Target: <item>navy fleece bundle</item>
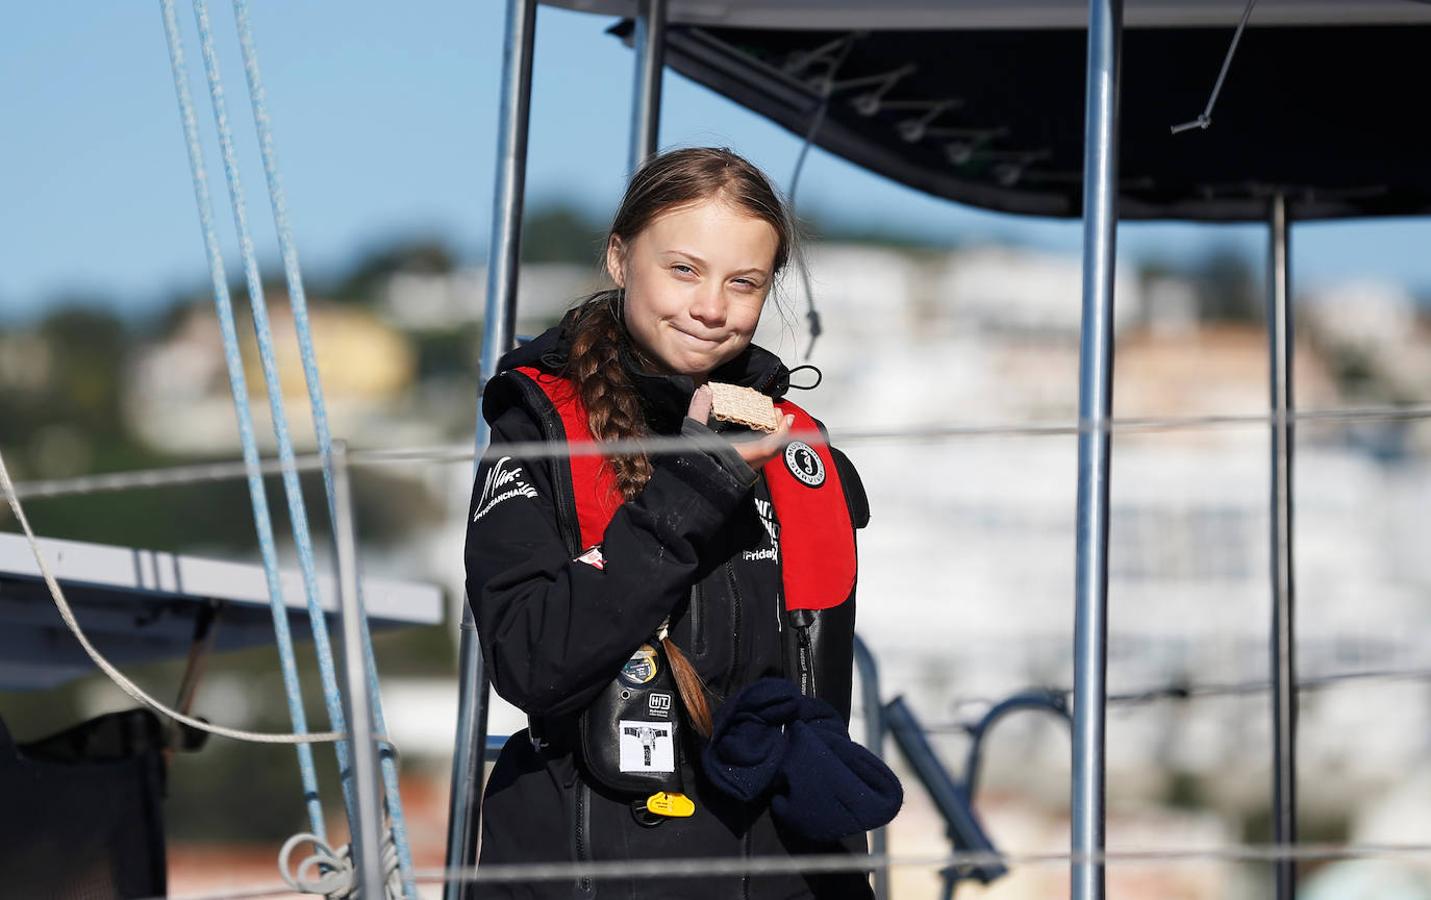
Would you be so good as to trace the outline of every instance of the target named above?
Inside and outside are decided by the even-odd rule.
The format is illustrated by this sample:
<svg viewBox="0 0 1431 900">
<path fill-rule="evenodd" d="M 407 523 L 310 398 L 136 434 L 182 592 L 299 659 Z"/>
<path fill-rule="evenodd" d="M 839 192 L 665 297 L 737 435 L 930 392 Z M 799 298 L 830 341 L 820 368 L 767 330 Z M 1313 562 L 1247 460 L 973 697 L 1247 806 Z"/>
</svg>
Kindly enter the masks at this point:
<svg viewBox="0 0 1431 900">
<path fill-rule="evenodd" d="M 762 678 L 725 703 L 716 714 L 712 736 L 703 754 L 705 772 L 719 790 L 747 803 L 769 793 L 773 816 L 784 826 L 811 840 L 829 842 L 887 824 L 902 805 L 903 793 L 896 775 L 877 757 L 851 739 L 838 712 L 826 702 L 801 695 L 792 681 L 776 678 Z"/>
</svg>

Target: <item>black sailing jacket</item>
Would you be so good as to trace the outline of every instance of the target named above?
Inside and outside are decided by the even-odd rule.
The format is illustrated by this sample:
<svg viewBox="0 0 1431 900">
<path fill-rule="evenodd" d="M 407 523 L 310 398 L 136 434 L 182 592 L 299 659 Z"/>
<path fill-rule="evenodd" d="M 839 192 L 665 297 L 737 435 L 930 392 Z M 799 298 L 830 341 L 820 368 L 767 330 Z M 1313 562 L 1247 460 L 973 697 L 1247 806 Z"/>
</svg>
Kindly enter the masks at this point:
<svg viewBox="0 0 1431 900">
<path fill-rule="evenodd" d="M 568 346 L 557 328 L 507 355 L 484 393 L 483 414 L 492 429 L 492 442 L 477 473 L 466 544 L 467 588 L 489 677 L 498 694 L 528 714 L 539 741 L 520 731 L 507 742 L 491 775 L 485 795 L 480 859 L 483 864 L 757 856 L 866 851 L 863 834 L 839 846 L 811 844 L 776 827 L 765 803 L 743 804 L 719 793 L 699 774 L 697 739 L 688 740 L 681 771 L 696 814 L 643 826 L 631 810 L 634 797 L 607 790 L 585 774 L 575 738 L 578 715 L 668 616 L 673 637 L 714 692 L 725 698 L 764 675 L 789 676 L 849 716 L 855 597 L 828 610 L 785 613 L 780 596 L 779 529 L 763 480 L 746 471 L 744 479 L 718 457 L 701 451 L 652 457 L 654 474 L 640 496 L 619 506 L 602 539 L 603 570 L 574 559 L 584 548 L 573 546 L 571 475 L 565 459 L 523 459 L 506 452 L 511 444 L 564 438 L 560 419 L 539 387 L 515 368 L 528 366 L 559 373 Z M 870 896 L 863 874 L 576 880 L 484 885 L 482 896 L 497 898 L 858 898 Z M 679 435 L 693 388 L 690 378 L 633 373 L 652 434 Z M 711 376 L 780 397 L 788 388 L 789 373 L 775 355 L 753 346 Z M 869 514 L 859 478 L 844 456 L 834 451 L 854 525 L 863 527 Z"/>
</svg>

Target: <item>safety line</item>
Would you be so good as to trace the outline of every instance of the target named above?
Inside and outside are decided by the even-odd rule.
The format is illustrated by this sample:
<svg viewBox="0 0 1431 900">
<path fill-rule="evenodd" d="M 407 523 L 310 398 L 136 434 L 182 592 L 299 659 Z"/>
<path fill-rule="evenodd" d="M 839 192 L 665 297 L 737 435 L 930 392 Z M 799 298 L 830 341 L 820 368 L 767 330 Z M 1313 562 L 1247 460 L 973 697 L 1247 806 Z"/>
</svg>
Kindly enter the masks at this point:
<svg viewBox="0 0 1431 900">
<path fill-rule="evenodd" d="M 1233 845 L 1207 848 L 1110 850 L 1091 854 L 1060 852 L 955 852 L 943 855 L 916 856 L 832 854 L 828 855 L 667 860 L 542 864 L 496 864 L 461 870 L 420 870 L 419 881 L 443 882 L 447 881 L 520 883 L 585 878 L 669 878 L 810 873 L 864 872 L 886 867 L 969 867 L 1001 863 L 1009 866 L 1083 863 L 1132 865 L 1160 862 L 1274 862 L 1283 860 L 1314 861 L 1431 857 L 1431 843 L 1347 845 L 1327 844 L 1271 845 Z"/>
<path fill-rule="evenodd" d="M 1198 684 L 1193 683 L 1173 684 L 1134 691 L 1110 693 L 1106 702 L 1111 706 L 1128 706 L 1145 704 L 1163 700 L 1184 700 L 1253 695 L 1270 690 L 1272 686 L 1268 679 L 1237 682 Z M 1299 677 L 1297 687 L 1299 691 L 1321 690 L 1353 682 L 1431 682 L 1431 668 L 1363 670 L 1328 674 L 1319 676 Z M 967 733 L 978 721 L 976 717 L 963 720 L 927 724 L 923 730 L 933 734 Z M 1005 698 L 955 697 L 953 704 L 960 707 L 993 707 Z M 1068 698 L 1072 693 L 1072 689 L 1048 687 L 1030 689 Z"/>
<path fill-rule="evenodd" d="M 241 730 L 213 724 L 174 710 L 150 695 L 132 681 L 99 652 L 81 628 L 39 545 L 36 537 L 19 501 L 9 489 L 12 484 L 8 470 L 0 453 L 0 482 L 7 490 L 10 508 L 23 530 L 44 580 L 62 619 L 91 660 L 125 693 L 138 702 L 176 721 L 196 730 L 247 742 L 276 744 L 295 744 L 302 748 L 312 743 L 340 741 L 346 736 L 337 732 L 266 733 Z"/>
<path fill-rule="evenodd" d="M 237 31 L 266 180 L 280 250 L 320 458 L 329 518 L 334 534 L 338 533 L 339 524 L 334 485 L 331 437 L 326 406 L 310 325 L 307 302 L 297 249 L 288 216 L 287 203 L 278 168 L 273 132 L 246 0 L 232 0 Z M 385 752 L 380 759 L 381 774 L 404 893 L 409 900 L 417 900 L 417 889 L 411 878 L 413 868 L 395 761 Z M 373 729 L 381 734 L 387 730 L 370 630 L 365 615 L 359 618 L 364 668 L 370 697 Z M 359 609 L 365 609 L 360 581 L 356 598 Z"/>
<path fill-rule="evenodd" d="M 249 225 L 232 132 L 207 7 L 207 0 L 192 0 L 230 200 L 243 263 L 258 350 L 268 396 L 273 429 L 282 466 L 282 479 L 307 607 L 324 702 L 332 731 L 347 731 L 326 618 L 320 604 L 315 562 L 303 495 L 298 476 L 274 348 L 261 274 Z M 345 808 L 350 823 L 356 821 L 349 747 L 342 741 L 334 744 Z"/>
<path fill-rule="evenodd" d="M 964 438 L 1070 436 L 1101 429 L 1121 434 L 1270 425 L 1285 419 L 1293 423 L 1320 424 L 1379 422 L 1409 422 L 1431 419 L 1431 405 L 1308 410 L 1281 416 L 1274 414 L 1213 415 L 1193 417 L 1146 417 L 1114 419 L 1101 423 L 952 424 L 893 428 L 830 428 L 830 438 L 818 433 L 796 432 L 791 437 L 813 444 L 833 443 L 842 446 L 900 441 L 929 442 Z M 235 462 L 216 462 L 24 482 L 17 485 L 21 498 L 55 497 L 143 488 L 156 488 L 228 480 L 244 475 L 245 465 Z M 527 459 L 564 458 L 570 456 L 611 455 L 643 451 L 650 455 L 678 454 L 709 445 L 694 437 L 654 437 L 608 442 L 523 442 L 500 445 L 502 454 Z M 449 444 L 350 451 L 350 467 L 372 467 L 418 463 L 470 463 L 475 455 L 470 445 Z M 323 467 L 319 456 L 298 454 L 293 461 L 298 471 L 317 471 Z M 263 474 L 282 473 L 283 463 L 270 459 L 260 464 Z"/>
<path fill-rule="evenodd" d="M 1268 690 L 1273 686 L 1269 680 L 1174 686 L 1110 694 L 1107 702 L 1114 704 L 1136 705 L 1163 699 L 1185 699 L 1253 694 Z M 1318 676 L 1298 676 L 1298 690 L 1316 690 L 1358 681 L 1390 682 L 1403 681 L 1431 681 L 1431 668 L 1366 670 L 1327 674 Z"/>
<path fill-rule="evenodd" d="M 1242 844 L 1202 848 L 1162 848 L 1110 850 L 1088 855 L 1063 852 L 984 852 L 962 851 L 939 855 L 862 855 L 842 854 L 801 856 L 665 859 L 539 864 L 493 864 L 467 869 L 422 869 L 417 872 L 418 882 L 523 883 L 584 878 L 687 878 L 744 875 L 861 872 L 882 868 L 969 868 L 994 864 L 1047 866 L 1084 862 L 1106 865 L 1143 865 L 1163 862 L 1189 864 L 1208 862 L 1270 863 L 1288 859 L 1303 862 L 1359 860 L 1385 860 L 1431 857 L 1431 843 L 1380 843 L 1376 844 Z M 293 889 L 285 886 L 168 897 L 168 900 L 236 900 L 284 895 Z"/>
<path fill-rule="evenodd" d="M 257 446 L 225 268 L 217 234 L 212 203 L 183 48 L 173 0 L 160 0 L 161 9 L 194 190 L 211 278 L 232 397 L 236 415 L 250 498 L 263 564 L 287 704 L 294 733 L 302 736 L 308 729 L 295 653 L 279 576 L 278 560 L 271 516 L 260 471 Z M 304 804 L 312 832 L 325 837 L 326 833 L 311 742 L 301 742 L 297 749 Z M 50 590 L 59 598 L 57 583 Z"/>
</svg>

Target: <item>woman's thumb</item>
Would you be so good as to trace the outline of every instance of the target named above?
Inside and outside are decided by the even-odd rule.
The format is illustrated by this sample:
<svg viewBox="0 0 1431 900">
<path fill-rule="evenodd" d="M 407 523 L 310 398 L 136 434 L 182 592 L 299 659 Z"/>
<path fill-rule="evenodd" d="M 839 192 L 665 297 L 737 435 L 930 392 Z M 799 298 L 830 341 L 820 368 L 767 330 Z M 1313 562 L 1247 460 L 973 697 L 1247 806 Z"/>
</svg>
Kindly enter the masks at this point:
<svg viewBox="0 0 1431 900">
<path fill-rule="evenodd" d="M 706 424 L 710 417 L 713 405 L 713 394 L 708 385 L 701 385 L 693 394 L 687 413 L 688 417 L 702 424 Z"/>
</svg>

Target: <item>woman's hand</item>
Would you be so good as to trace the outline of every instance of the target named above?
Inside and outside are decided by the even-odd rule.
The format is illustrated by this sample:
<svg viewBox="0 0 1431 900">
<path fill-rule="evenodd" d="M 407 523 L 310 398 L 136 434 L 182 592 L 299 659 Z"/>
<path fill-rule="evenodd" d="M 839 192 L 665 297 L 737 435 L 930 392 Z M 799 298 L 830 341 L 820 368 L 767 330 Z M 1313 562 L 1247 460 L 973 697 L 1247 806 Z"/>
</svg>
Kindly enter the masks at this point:
<svg viewBox="0 0 1431 900">
<path fill-rule="evenodd" d="M 776 431 L 756 439 L 736 441 L 732 445 L 751 468 L 758 471 L 767 463 L 783 452 L 784 448 L 790 443 L 794 417 L 790 415 L 785 415 Z"/>
<path fill-rule="evenodd" d="M 757 471 L 781 452 L 789 442 L 794 420 L 793 416 L 786 415 L 775 432 L 756 438 L 731 442 L 733 447 L 750 467 Z M 687 413 L 688 417 L 705 425 L 710 417 L 713 404 L 713 396 L 709 386 L 702 385 L 694 393 Z"/>
<path fill-rule="evenodd" d="M 687 416 L 697 422 L 703 425 L 707 424 L 711 415 L 713 407 L 713 393 L 707 385 L 701 385 L 693 393 L 689 406 Z"/>
</svg>

